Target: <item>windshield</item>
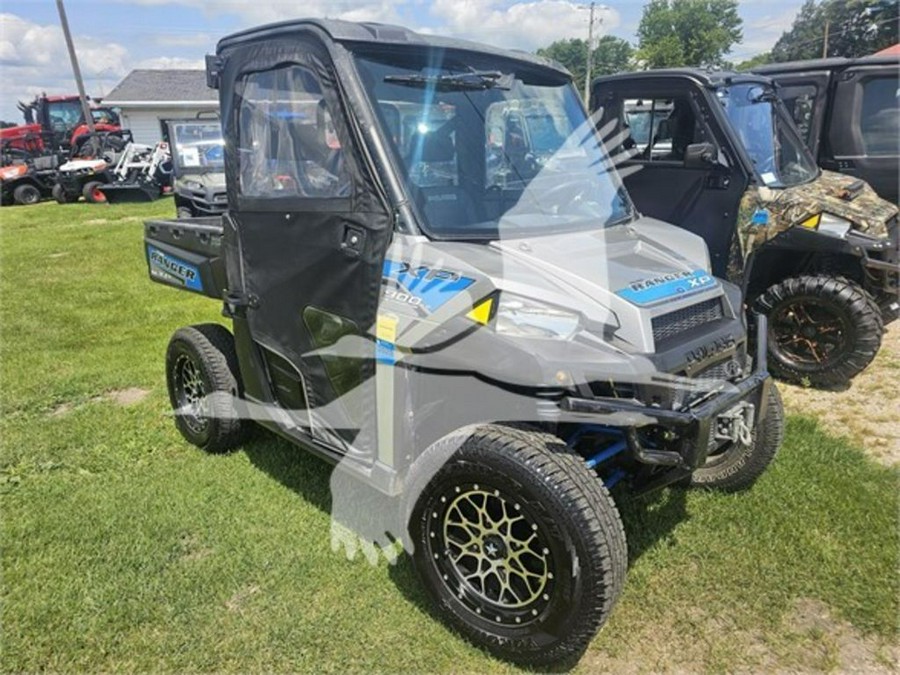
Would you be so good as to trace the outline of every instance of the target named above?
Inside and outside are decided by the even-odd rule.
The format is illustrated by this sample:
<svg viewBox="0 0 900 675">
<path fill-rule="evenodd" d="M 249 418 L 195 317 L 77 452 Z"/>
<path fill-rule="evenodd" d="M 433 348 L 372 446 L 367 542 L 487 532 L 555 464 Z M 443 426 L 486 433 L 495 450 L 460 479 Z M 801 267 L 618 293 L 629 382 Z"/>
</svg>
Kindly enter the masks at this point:
<svg viewBox="0 0 900 675">
<path fill-rule="evenodd" d="M 426 233 L 436 238 L 488 238 L 528 236 L 575 229 L 598 229 L 632 219 L 631 204 L 573 88 L 563 76 L 516 62 L 492 58 L 487 68 L 479 69 L 486 57 L 467 55 L 464 62 L 448 53 L 409 51 L 401 55 L 357 55 L 359 70 L 397 164 L 403 172 Z"/>
<path fill-rule="evenodd" d="M 224 172 L 224 141 L 222 135 L 221 126 L 219 120 L 170 122 L 170 140 L 174 150 L 173 154 L 177 168 L 183 173 Z"/>
<path fill-rule="evenodd" d="M 718 89 L 717 95 L 735 131 L 742 142 L 762 182 L 769 187 L 787 187 L 808 182 L 819 176 L 815 163 L 773 91 L 757 83 L 744 83 Z"/>
<path fill-rule="evenodd" d="M 68 131 L 72 130 L 80 124 L 82 120 L 82 109 L 80 101 L 76 99 L 77 100 L 59 101 L 50 102 L 47 107 L 51 128 L 55 131 Z"/>
</svg>

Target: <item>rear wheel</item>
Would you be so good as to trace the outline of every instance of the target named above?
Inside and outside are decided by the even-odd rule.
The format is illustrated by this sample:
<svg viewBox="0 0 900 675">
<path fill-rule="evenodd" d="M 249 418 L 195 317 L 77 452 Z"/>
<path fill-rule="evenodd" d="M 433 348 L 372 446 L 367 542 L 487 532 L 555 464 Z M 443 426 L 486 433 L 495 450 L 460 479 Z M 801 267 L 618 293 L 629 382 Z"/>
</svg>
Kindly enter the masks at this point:
<svg viewBox="0 0 900 675">
<path fill-rule="evenodd" d="M 203 324 L 179 329 L 170 340 L 166 357 L 167 383 L 170 401 L 175 413 L 176 426 L 186 440 L 210 453 L 222 453 L 233 449 L 243 438 L 244 426 L 235 411 L 234 401 L 241 396 L 239 370 L 233 337 L 227 329 L 217 324 Z"/>
<path fill-rule="evenodd" d="M 473 431 L 462 440 L 462 445 L 430 480 L 418 500 L 410 518 L 410 535 L 415 546 L 414 561 L 424 584 L 443 617 L 468 638 L 505 659 L 533 665 L 568 662 L 580 656 L 608 616 L 622 588 L 627 564 L 626 542 L 618 511 L 598 477 L 555 436 L 488 424 Z"/>
<path fill-rule="evenodd" d="M 856 283 L 843 278 L 819 275 L 789 278 L 769 288 L 755 303 L 755 310 L 768 316 L 768 365 L 773 374 L 788 381 L 807 382 L 813 386 L 828 387 L 843 385 L 869 365 L 880 347 L 884 327 L 879 309 Z"/>
<path fill-rule="evenodd" d="M 52 189 L 52 196 L 58 204 L 65 204 L 69 202 L 68 195 L 62 185 L 56 184 Z"/>
<path fill-rule="evenodd" d="M 39 189 L 35 186 L 31 184 L 24 184 L 15 188 L 13 192 L 13 198 L 16 203 L 22 205 L 31 205 L 39 203 L 41 200 L 41 194 Z"/>
<path fill-rule="evenodd" d="M 82 194 L 85 200 L 89 203 L 104 203 L 107 201 L 104 194 L 100 188 L 105 184 L 99 181 L 91 181 L 86 183 L 82 190 Z"/>
<path fill-rule="evenodd" d="M 694 471 L 689 482 L 690 486 L 731 492 L 745 489 L 751 486 L 767 468 L 773 459 L 783 440 L 784 428 L 784 412 L 780 394 L 773 382 L 769 388 L 765 418 L 759 421 L 752 433 L 750 443 L 735 442 L 728 444 L 708 457 L 704 465 Z"/>
</svg>

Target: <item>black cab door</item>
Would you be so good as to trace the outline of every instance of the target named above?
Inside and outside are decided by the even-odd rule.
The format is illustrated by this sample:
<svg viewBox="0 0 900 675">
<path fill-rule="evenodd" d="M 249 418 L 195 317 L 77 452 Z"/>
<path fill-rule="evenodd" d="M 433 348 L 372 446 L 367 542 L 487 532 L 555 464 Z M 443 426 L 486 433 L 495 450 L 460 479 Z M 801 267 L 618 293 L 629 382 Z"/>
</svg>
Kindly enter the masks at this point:
<svg viewBox="0 0 900 675">
<path fill-rule="evenodd" d="M 613 147 L 609 148 L 633 202 L 642 214 L 683 227 L 704 238 L 709 249 L 714 274 L 725 278 L 740 199 L 748 184 L 748 179 L 728 147 L 703 91 L 693 82 L 685 78 L 641 78 L 612 80 L 595 82 L 591 107 L 600 117 L 598 126 Z"/>
<path fill-rule="evenodd" d="M 376 319 L 384 257 L 389 240 L 391 219 L 385 200 L 375 189 L 347 111 L 349 107 L 327 48 L 313 39 L 271 40 L 240 47 L 224 55 L 221 66 L 222 123 L 226 139 L 226 168 L 230 209 L 226 222 L 225 240 L 230 298 L 242 308 L 234 322 L 246 395 L 281 409 L 275 417 L 283 430 L 300 433 L 337 451 L 371 451 L 375 434 L 374 340 L 370 338 Z"/>
<path fill-rule="evenodd" d="M 900 86 L 896 64 L 882 65 L 862 65 L 849 68 L 838 75 L 831 107 L 827 138 L 830 148 L 830 162 L 823 162 L 821 166 L 865 179 L 883 198 L 898 203 L 898 167 L 900 163 L 900 149 L 897 142 L 900 137 Z"/>
<path fill-rule="evenodd" d="M 773 80 L 778 84 L 777 93 L 793 120 L 804 142 L 817 160 L 821 162 L 820 151 L 824 151 L 821 141 L 829 96 L 830 74 L 826 71 L 813 72 L 791 73 L 773 76 Z"/>
</svg>

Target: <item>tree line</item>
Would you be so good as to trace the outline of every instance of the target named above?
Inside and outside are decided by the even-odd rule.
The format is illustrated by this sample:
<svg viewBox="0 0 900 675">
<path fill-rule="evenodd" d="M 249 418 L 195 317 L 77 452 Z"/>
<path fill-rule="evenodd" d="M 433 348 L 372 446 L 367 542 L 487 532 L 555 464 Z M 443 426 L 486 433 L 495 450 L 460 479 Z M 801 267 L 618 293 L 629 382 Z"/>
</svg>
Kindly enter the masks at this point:
<svg viewBox="0 0 900 675">
<path fill-rule="evenodd" d="M 637 46 L 621 38 L 608 35 L 601 37 L 591 53 L 592 76 L 611 74 L 628 70 L 685 66 L 733 68 L 743 70 L 766 63 L 818 58 L 824 56 L 858 57 L 870 54 L 897 43 L 900 0 L 805 0 L 789 29 L 783 33 L 771 50 L 737 64 L 730 63 L 726 58 L 732 48 L 743 40 L 743 23 L 738 11 L 738 0 L 651 0 L 644 7 L 637 33 Z M 583 82 L 586 75 L 587 41 L 580 38 L 570 38 L 557 41 L 538 50 L 538 54 L 558 61 L 572 72 L 576 83 Z"/>
</svg>

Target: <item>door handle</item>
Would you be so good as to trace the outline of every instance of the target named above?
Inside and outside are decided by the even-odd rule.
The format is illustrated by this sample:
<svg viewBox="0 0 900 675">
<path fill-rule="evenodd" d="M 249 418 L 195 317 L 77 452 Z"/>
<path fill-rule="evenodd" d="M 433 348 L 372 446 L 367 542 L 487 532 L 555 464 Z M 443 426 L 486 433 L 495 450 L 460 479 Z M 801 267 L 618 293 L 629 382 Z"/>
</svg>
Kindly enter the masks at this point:
<svg viewBox="0 0 900 675">
<path fill-rule="evenodd" d="M 359 257 L 364 249 L 365 243 L 365 230 L 360 227 L 352 225 L 346 225 L 344 229 L 341 246 L 342 251 L 347 255 L 354 258 Z"/>
<path fill-rule="evenodd" d="M 727 190 L 730 185 L 731 177 L 726 174 L 712 174 L 707 176 L 706 185 L 707 189 L 722 190 Z"/>
</svg>

